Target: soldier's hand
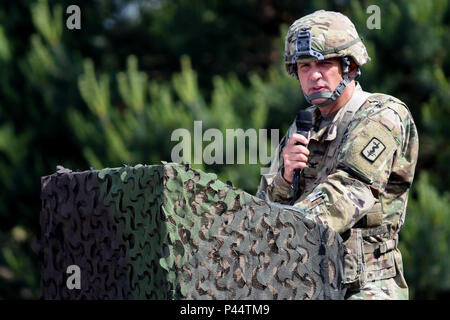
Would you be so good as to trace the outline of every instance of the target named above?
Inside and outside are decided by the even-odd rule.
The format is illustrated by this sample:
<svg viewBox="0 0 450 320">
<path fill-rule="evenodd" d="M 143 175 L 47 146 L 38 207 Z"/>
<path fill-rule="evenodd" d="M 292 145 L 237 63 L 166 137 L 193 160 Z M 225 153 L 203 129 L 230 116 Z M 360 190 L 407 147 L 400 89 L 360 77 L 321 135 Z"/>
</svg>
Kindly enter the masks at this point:
<svg viewBox="0 0 450 320">
<path fill-rule="evenodd" d="M 309 153 L 307 147 L 309 140 L 305 137 L 299 134 L 294 133 L 289 140 L 287 146 L 283 149 L 284 169 L 284 174 L 283 176 L 286 181 L 293 184 L 294 171 L 298 168 L 302 169 L 306 167 Z M 296 145 L 297 141 L 307 146 Z"/>
</svg>

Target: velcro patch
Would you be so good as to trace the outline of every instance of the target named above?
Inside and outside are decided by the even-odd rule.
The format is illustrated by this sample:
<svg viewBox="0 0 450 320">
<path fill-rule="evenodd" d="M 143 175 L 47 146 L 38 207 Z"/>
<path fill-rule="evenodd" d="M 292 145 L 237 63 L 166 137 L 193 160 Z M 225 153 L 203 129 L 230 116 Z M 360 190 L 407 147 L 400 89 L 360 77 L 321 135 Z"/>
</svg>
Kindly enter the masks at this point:
<svg viewBox="0 0 450 320">
<path fill-rule="evenodd" d="M 341 160 L 346 166 L 354 171 L 360 176 L 364 178 L 371 183 L 376 179 L 379 173 L 398 147 L 396 141 L 389 130 L 383 125 L 376 121 L 370 121 L 366 124 L 365 124 L 362 130 L 358 132 L 351 133 L 347 142 L 349 145 L 344 146 L 344 151 Z"/>
<path fill-rule="evenodd" d="M 375 137 L 374 136 L 362 151 L 362 154 L 368 161 L 373 162 L 379 157 L 386 148 L 386 147 L 380 140 Z"/>
</svg>

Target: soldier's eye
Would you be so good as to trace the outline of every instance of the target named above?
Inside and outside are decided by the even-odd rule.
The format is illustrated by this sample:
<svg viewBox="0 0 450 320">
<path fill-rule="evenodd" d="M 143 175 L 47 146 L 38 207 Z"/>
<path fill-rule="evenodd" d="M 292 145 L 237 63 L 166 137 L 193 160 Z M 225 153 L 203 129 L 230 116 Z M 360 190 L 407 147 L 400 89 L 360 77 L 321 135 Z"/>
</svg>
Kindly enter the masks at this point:
<svg viewBox="0 0 450 320">
<path fill-rule="evenodd" d="M 299 69 L 304 70 L 306 70 L 309 66 L 309 64 L 301 64 L 300 66 L 299 64 Z"/>
</svg>

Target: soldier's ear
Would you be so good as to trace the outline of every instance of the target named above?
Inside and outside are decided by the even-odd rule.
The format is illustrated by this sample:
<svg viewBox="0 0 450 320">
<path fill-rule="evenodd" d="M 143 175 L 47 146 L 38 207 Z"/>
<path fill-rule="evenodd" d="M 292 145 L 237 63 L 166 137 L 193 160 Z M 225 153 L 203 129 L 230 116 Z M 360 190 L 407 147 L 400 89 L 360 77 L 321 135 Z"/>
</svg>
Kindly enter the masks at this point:
<svg viewBox="0 0 450 320">
<path fill-rule="evenodd" d="M 356 76 L 355 75 L 358 69 L 358 67 L 354 60 L 351 58 L 350 58 L 349 74 L 349 78 L 350 77 Z"/>
</svg>

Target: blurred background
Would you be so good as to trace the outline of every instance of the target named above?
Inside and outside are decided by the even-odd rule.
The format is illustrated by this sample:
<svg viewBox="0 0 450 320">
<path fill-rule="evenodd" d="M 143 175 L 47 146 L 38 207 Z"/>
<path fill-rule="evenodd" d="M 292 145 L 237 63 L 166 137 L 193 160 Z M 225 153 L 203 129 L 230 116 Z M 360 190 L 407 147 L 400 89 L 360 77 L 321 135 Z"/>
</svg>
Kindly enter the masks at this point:
<svg viewBox="0 0 450 320">
<path fill-rule="evenodd" d="M 400 235 L 400 246 L 404 259 L 405 272 L 412 299 L 445 299 L 450 297 L 449 245 L 450 225 L 450 124 L 450 4 L 448 0 L 353 1 L 215 0 L 202 1 L 188 0 L 93 0 L 89 1 L 61 0 L 2 0 L 0 13 L 0 299 L 38 299 L 40 279 L 36 253 L 32 249 L 33 240 L 39 233 L 41 177 L 56 172 L 56 165 L 82 170 L 171 161 L 171 150 L 178 142 L 171 142 L 171 132 L 180 127 L 193 132 L 194 120 L 202 120 L 203 131 L 209 128 L 228 129 L 279 129 L 281 139 L 299 109 L 307 107 L 297 82 L 286 75 L 282 62 L 284 37 L 289 25 L 298 18 L 319 9 L 339 11 L 350 17 L 363 39 L 372 61 L 363 67 L 360 82 L 365 91 L 392 94 L 408 104 L 418 127 L 420 142 L 419 160 L 409 200 L 406 221 Z M 260 165 L 236 165 L 193 165 L 205 171 L 217 173 L 222 181 L 231 181 L 235 186 L 255 195 L 259 181 Z M 81 12 L 80 29 L 68 29 L 66 23 L 73 12 L 65 12 L 71 4 L 78 5 Z M 380 7 L 380 29 L 371 29 L 368 20 L 375 12 L 366 12 L 370 4 Z"/>
</svg>

